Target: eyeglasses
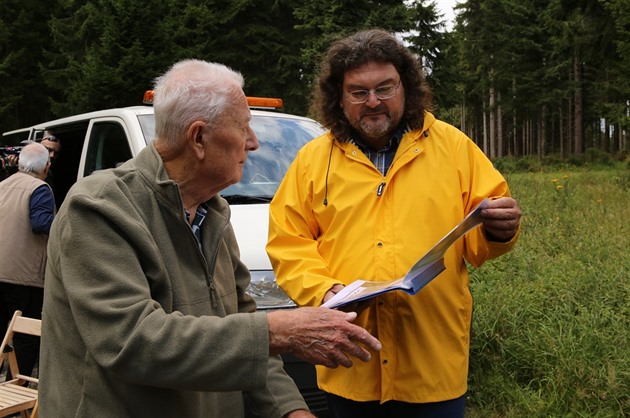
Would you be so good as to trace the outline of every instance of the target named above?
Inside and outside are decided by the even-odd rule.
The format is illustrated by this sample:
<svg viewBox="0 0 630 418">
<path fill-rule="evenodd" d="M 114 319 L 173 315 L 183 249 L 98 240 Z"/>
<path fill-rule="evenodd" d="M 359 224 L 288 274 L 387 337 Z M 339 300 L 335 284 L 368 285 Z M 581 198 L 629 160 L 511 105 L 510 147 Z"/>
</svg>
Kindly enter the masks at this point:
<svg viewBox="0 0 630 418">
<path fill-rule="evenodd" d="M 59 142 L 59 139 L 53 135 L 51 135 L 42 138 L 42 141 L 46 140 L 52 142 Z"/>
<path fill-rule="evenodd" d="M 356 90 L 344 93 L 348 99 L 350 103 L 355 104 L 362 104 L 368 101 L 371 93 L 374 93 L 379 100 L 385 100 L 393 97 L 400 86 L 401 82 L 400 80 L 397 84 L 386 85 L 375 88 L 377 89 L 361 90 Z"/>
</svg>

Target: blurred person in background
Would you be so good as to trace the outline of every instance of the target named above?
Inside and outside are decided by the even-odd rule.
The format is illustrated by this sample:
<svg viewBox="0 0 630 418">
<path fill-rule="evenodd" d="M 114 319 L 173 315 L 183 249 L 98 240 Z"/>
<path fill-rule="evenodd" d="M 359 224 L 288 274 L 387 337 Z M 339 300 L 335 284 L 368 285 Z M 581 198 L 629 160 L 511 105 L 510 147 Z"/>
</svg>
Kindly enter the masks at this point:
<svg viewBox="0 0 630 418">
<path fill-rule="evenodd" d="M 49 131 L 45 131 L 44 137 L 41 139 L 40 143 L 48 150 L 50 159 L 51 165 L 46 181 L 49 184 L 53 187 L 53 171 L 56 159 L 57 159 L 61 150 L 61 143 L 59 138 L 54 135 Z"/>
<path fill-rule="evenodd" d="M 18 171 L 19 153 L 24 146 L 30 143 L 35 142 L 31 140 L 24 140 L 17 146 L 4 146 L 0 147 L 0 182 Z"/>
<path fill-rule="evenodd" d="M 53 169 L 55 161 L 59 155 L 61 148 L 61 143 L 58 137 L 57 137 L 48 130 L 44 132 L 44 136 L 40 141 L 43 146 L 48 150 L 51 167 L 49 168 L 47 178 L 44 180 L 52 187 L 54 187 L 53 181 L 54 177 Z M 0 156 L 0 180 L 9 176 L 18 171 L 19 158 L 19 154 L 10 154 L 5 156 Z M 30 140 L 22 141 L 21 146 L 35 141 Z M 58 205 L 61 202 L 57 202 Z"/>
<path fill-rule="evenodd" d="M 0 183 L 0 280 L 0 335 L 4 336 L 9 322 L 15 310 L 21 310 L 24 316 L 41 319 L 46 255 L 48 236 L 55 213 L 54 197 L 51 188 L 45 181 L 50 166 L 48 150 L 38 142 L 25 145 L 20 152 L 18 166 L 19 171 Z M 14 341 L 19 367 L 24 374 L 31 375 L 39 354 L 39 337 L 16 335 Z"/>
</svg>

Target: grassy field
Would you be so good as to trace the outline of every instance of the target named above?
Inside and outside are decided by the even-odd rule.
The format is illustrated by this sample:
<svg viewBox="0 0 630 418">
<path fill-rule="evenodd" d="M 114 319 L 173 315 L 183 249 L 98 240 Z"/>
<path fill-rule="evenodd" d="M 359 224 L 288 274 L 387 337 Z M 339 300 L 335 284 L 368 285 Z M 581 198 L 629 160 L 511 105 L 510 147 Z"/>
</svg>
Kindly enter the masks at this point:
<svg viewBox="0 0 630 418">
<path fill-rule="evenodd" d="M 475 301 L 467 414 L 469 418 L 514 417 L 630 417 L 630 167 L 619 164 L 616 168 L 592 169 L 586 168 L 529 173 L 504 173 L 523 212 L 521 237 L 514 250 L 501 258 L 490 261 L 471 274 L 471 287 Z"/>
</svg>

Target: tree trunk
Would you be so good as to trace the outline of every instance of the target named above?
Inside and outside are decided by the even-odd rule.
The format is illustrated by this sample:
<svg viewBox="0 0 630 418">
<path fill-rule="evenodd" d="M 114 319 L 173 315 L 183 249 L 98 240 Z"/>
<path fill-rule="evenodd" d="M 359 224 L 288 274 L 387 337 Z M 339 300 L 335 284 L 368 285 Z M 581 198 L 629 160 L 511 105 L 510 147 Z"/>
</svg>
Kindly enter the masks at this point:
<svg viewBox="0 0 630 418">
<path fill-rule="evenodd" d="M 465 92 L 462 96 L 462 104 L 460 118 L 460 128 L 462 132 L 466 132 L 466 99 Z"/>
<path fill-rule="evenodd" d="M 517 136 L 518 132 L 517 127 L 517 123 L 516 112 L 513 112 L 513 125 L 512 132 L 513 152 L 514 158 L 519 158 L 521 154 L 521 152 L 519 152 Z"/>
<path fill-rule="evenodd" d="M 574 139 L 574 121 L 572 117 L 571 118 L 573 107 L 573 101 L 570 97 L 567 104 L 567 122 L 568 126 L 567 139 L 566 146 L 567 144 L 567 154 L 570 155 L 573 151 Z"/>
<path fill-rule="evenodd" d="M 610 134 L 611 126 L 609 123 L 608 118 L 606 118 L 604 124 L 604 131 L 602 140 L 601 145 L 602 150 L 606 152 L 610 152 L 611 151 L 610 144 Z"/>
<path fill-rule="evenodd" d="M 501 102 L 501 95 L 499 91 L 497 94 L 498 105 L 497 106 L 497 157 L 501 157 L 505 156 L 504 147 L 503 128 L 503 124 L 502 122 L 503 118 Z"/>
<path fill-rule="evenodd" d="M 543 158 L 547 153 L 547 106 L 543 106 L 540 119 L 540 131 L 538 135 L 540 138 L 540 158 Z"/>
<path fill-rule="evenodd" d="M 489 154 L 488 143 L 487 120 L 486 122 L 487 118 L 485 108 L 482 113 L 483 123 L 483 150 L 485 154 L 491 157 Z"/>
<path fill-rule="evenodd" d="M 560 123 L 559 131 L 558 134 L 560 137 L 560 160 L 564 160 L 565 155 L 564 144 L 564 117 L 562 111 L 562 105 L 558 107 L 558 108 L 560 112 L 560 117 L 558 118 Z"/>
<path fill-rule="evenodd" d="M 574 57 L 574 80 L 577 87 L 574 95 L 575 101 L 574 125 L 575 133 L 574 142 L 575 140 L 574 152 L 581 155 L 584 151 L 584 138 L 583 115 L 583 69 L 581 61 L 577 53 Z"/>
<path fill-rule="evenodd" d="M 496 140 L 495 125 L 496 127 L 495 116 L 496 107 L 495 104 L 496 102 L 495 91 L 492 86 L 489 90 L 489 132 L 490 158 L 496 158 Z"/>
</svg>

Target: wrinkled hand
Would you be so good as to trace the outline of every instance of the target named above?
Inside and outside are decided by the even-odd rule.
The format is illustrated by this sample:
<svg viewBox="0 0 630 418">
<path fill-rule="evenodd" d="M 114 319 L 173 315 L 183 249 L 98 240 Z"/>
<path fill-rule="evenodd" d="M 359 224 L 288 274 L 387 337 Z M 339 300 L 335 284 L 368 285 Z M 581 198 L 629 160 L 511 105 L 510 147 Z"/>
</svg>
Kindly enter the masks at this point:
<svg viewBox="0 0 630 418">
<path fill-rule="evenodd" d="M 507 242 L 517 233 L 520 223 L 521 211 L 516 200 L 509 197 L 505 197 L 492 200 L 490 200 L 485 208 L 481 210 L 480 214 L 484 228 L 488 234 L 488 238 L 495 241 L 500 241 Z"/>
<path fill-rule="evenodd" d="M 316 416 L 306 410 L 295 410 L 285 415 L 285 418 L 316 418 Z"/>
<path fill-rule="evenodd" d="M 343 312 L 326 308 L 305 307 L 292 310 L 281 310 L 268 313 L 270 341 L 270 354 L 275 355 L 289 352 L 308 363 L 323 365 L 330 368 L 335 368 L 339 366 L 351 367 L 353 363 L 349 356 L 355 357 L 366 362 L 370 360 L 371 354 L 364 346 L 374 351 L 380 351 L 381 343 L 364 329 L 351 323 L 357 318 L 356 312 Z"/>
</svg>

